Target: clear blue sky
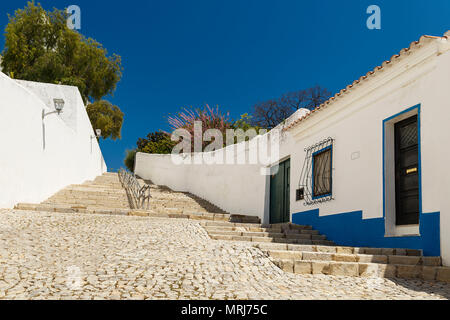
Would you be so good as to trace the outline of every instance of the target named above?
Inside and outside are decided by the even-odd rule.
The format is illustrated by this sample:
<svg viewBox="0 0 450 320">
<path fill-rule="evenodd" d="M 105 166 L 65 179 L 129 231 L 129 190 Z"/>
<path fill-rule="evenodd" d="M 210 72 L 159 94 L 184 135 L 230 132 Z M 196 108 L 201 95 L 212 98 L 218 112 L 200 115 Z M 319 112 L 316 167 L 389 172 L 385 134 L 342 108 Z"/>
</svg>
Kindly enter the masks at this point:
<svg viewBox="0 0 450 320">
<path fill-rule="evenodd" d="M 441 35 L 450 28 L 450 0 L 369 0 L 278 0 L 202 0 L 104 1 L 94 0 L 52 1 L 42 0 L 41 3 L 47 10 L 55 6 L 61 9 L 73 4 L 80 6 L 82 12 L 81 33 L 102 43 L 111 52 L 122 56 L 124 70 L 123 77 L 110 101 L 119 106 L 126 115 L 120 141 L 100 141 L 109 170 L 116 170 L 123 165 L 125 150 L 135 148 L 137 139 L 159 129 L 167 130 L 167 115 L 178 111 L 184 106 L 219 105 L 223 111 L 229 111 L 233 119 L 249 111 L 254 103 L 277 96 L 289 91 L 310 87 L 317 84 L 326 87 L 334 93 L 375 67 L 424 34 Z M 382 30 L 368 30 L 366 8 L 373 4 L 381 6 Z M 15 9 L 25 7 L 26 1 L 11 0 L 0 2 L 0 27 L 7 25 L 7 13 L 13 14 Z"/>
</svg>

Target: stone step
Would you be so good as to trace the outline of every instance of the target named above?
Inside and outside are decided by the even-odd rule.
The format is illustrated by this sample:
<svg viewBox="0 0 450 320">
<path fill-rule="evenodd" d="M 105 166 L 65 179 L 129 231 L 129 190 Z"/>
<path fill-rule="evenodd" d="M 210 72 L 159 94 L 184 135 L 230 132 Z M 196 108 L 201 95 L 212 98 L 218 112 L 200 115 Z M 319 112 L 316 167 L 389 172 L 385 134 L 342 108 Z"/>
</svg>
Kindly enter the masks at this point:
<svg viewBox="0 0 450 320">
<path fill-rule="evenodd" d="M 50 198 L 44 202 L 74 202 L 85 201 L 90 203 L 101 202 L 101 201 L 105 202 L 107 201 L 113 203 L 119 203 L 117 204 L 124 203 L 128 203 L 128 202 L 127 198 L 119 199 L 103 197 L 101 198 L 82 198 L 74 197 L 64 198 L 59 197 L 55 198 Z"/>
<path fill-rule="evenodd" d="M 282 238 L 296 240 L 300 239 L 313 240 L 326 240 L 326 237 L 322 235 L 310 234 L 289 234 L 273 232 L 252 232 L 230 231 L 214 231 L 207 229 L 210 236 L 222 235 L 233 236 L 253 237 L 262 238 Z"/>
<path fill-rule="evenodd" d="M 182 205 L 176 206 L 172 206 L 168 204 L 165 206 L 154 204 L 152 200 L 152 207 L 156 210 L 164 210 L 166 211 L 175 210 L 188 211 L 186 210 L 194 211 L 209 212 L 213 211 L 207 210 L 200 206 L 190 205 L 192 204 L 187 204 L 183 206 Z"/>
<path fill-rule="evenodd" d="M 15 206 L 15 209 L 27 211 L 42 211 L 46 212 L 69 213 L 99 214 L 118 215 L 143 216 L 166 218 L 187 219 L 196 220 L 204 224 L 206 221 L 217 222 L 223 222 L 229 219 L 229 215 L 211 213 L 201 214 L 180 215 L 178 214 L 164 214 L 153 212 L 155 211 L 138 210 L 127 208 L 122 209 L 120 208 L 98 207 L 86 206 L 75 206 L 55 205 L 35 204 L 21 203 Z"/>
<path fill-rule="evenodd" d="M 81 201 L 94 202 L 108 201 L 112 203 L 128 203 L 128 198 L 116 199 L 113 198 L 111 199 L 107 197 L 97 198 L 87 198 L 89 197 L 84 198 L 72 197 L 66 198 L 62 198 L 59 197 L 55 198 L 50 198 L 44 201 L 49 202 L 47 201 L 54 202 L 77 202 Z"/>
<path fill-rule="evenodd" d="M 238 229 L 234 227 L 218 227 L 213 226 L 209 227 L 205 227 L 205 229 L 209 232 L 220 234 L 222 233 L 220 232 L 227 232 L 222 234 L 232 234 L 228 232 L 245 232 L 267 234 L 278 233 L 283 233 L 287 235 L 296 235 L 300 234 L 315 235 L 319 235 L 319 232 L 316 230 L 307 229 L 297 230 L 290 230 L 283 232 L 279 229 L 267 228 L 246 228 L 246 231 L 242 230 L 242 228 Z"/>
<path fill-rule="evenodd" d="M 116 198 L 109 198 L 108 196 L 98 197 L 61 197 L 57 196 L 59 197 L 53 197 L 46 200 L 46 201 L 50 200 L 55 201 L 78 201 L 82 200 L 91 201 L 102 201 L 121 202 L 127 202 L 128 197 Z"/>
<path fill-rule="evenodd" d="M 152 210 L 159 213 L 163 213 L 180 214 L 200 214 L 213 213 L 215 212 L 211 212 L 204 210 L 198 210 L 189 208 L 185 209 L 177 208 L 167 208 L 155 207 L 150 200 L 150 205 Z M 227 222 L 229 218 L 229 215 L 225 215 L 227 216 Z M 218 213 L 216 214 L 220 214 L 222 213 Z"/>
<path fill-rule="evenodd" d="M 92 196 L 105 196 L 105 195 L 114 197 L 126 196 L 126 191 L 122 189 L 115 190 L 102 188 L 94 189 L 96 188 L 92 188 L 88 189 L 66 189 L 61 191 L 53 196 L 60 195 L 79 196 L 83 196 L 87 195 Z"/>
<path fill-rule="evenodd" d="M 56 205 L 34 204 L 30 204 L 20 203 L 15 206 L 15 209 L 19 210 L 30 211 L 56 212 L 59 213 L 82 213 L 99 214 L 122 215 L 126 215 L 130 212 L 130 208 L 116 208 L 102 207 L 80 206 L 70 206 Z"/>
<path fill-rule="evenodd" d="M 101 199 L 106 197 L 109 199 L 124 199 L 128 196 L 127 195 L 126 193 L 98 193 L 91 192 L 87 193 L 59 193 L 49 198 L 53 199 L 57 199 L 62 198 L 60 199 L 75 198 L 84 198 Z"/>
<path fill-rule="evenodd" d="M 235 223 L 227 222 L 211 221 L 207 221 L 209 222 L 204 222 L 200 224 L 204 227 L 209 227 L 213 226 L 218 227 L 216 226 L 223 227 L 245 228 L 255 228 L 260 226 L 260 224 L 244 223 Z"/>
<path fill-rule="evenodd" d="M 261 222 L 259 217 L 255 216 L 249 216 L 238 214 L 231 214 L 230 217 L 230 222 L 241 223 L 259 223 Z"/>
<path fill-rule="evenodd" d="M 128 194 L 123 190 L 115 190 L 97 189 L 99 190 L 91 189 L 80 190 L 72 189 L 68 189 L 55 194 L 54 196 L 58 195 L 77 196 L 111 196 L 116 197 L 125 196 Z"/>
<path fill-rule="evenodd" d="M 284 260 L 288 259 L 295 260 L 321 261 L 349 262 L 372 263 L 386 264 L 405 265 L 441 266 L 442 262 L 440 257 L 409 256 L 397 255 L 380 255 L 358 254 L 346 254 L 308 251 L 280 250 L 269 250 L 268 253 L 273 259 L 280 260 Z"/>
<path fill-rule="evenodd" d="M 333 245 L 333 242 L 322 239 L 291 239 L 280 237 L 266 237 L 244 236 L 222 235 L 209 234 L 212 240 L 240 241 L 254 242 L 263 243 L 274 243 L 304 244 L 327 245 Z"/>
<path fill-rule="evenodd" d="M 390 264 L 350 262 L 322 261 L 308 260 L 279 259 L 273 262 L 283 270 L 287 272 L 299 274 L 321 274 L 339 276 L 362 277 L 402 278 L 407 279 L 436 280 L 446 282 L 450 282 L 450 267 L 435 266 Z"/>
<path fill-rule="evenodd" d="M 118 177 L 118 173 L 116 172 L 106 172 L 101 176 L 114 176 Z"/>
<path fill-rule="evenodd" d="M 284 244 L 266 243 L 262 243 L 254 245 L 264 251 L 304 251 L 309 252 L 330 253 L 334 254 L 355 255 L 359 254 L 362 255 L 382 255 L 413 256 L 420 256 L 419 257 L 423 255 L 421 250 L 413 249 L 378 248 L 358 247 L 352 247 L 332 245 L 325 246 L 315 245 Z"/>
</svg>

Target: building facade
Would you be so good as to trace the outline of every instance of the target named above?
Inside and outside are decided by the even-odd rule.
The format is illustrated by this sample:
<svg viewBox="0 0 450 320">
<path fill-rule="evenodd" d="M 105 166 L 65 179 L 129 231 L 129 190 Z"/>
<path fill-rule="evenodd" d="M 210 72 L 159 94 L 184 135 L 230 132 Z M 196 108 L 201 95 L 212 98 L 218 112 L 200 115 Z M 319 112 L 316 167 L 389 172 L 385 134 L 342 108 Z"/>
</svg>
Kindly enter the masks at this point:
<svg viewBox="0 0 450 320">
<path fill-rule="evenodd" d="M 299 110 L 281 126 L 282 134 L 278 159 L 271 167 L 276 168 L 271 175 L 261 175 L 259 165 L 177 165 L 172 163 L 170 156 L 138 154 L 136 161 L 136 174 L 177 190 L 191 192 L 210 201 L 229 212 L 258 215 L 264 223 L 290 222 L 311 225 L 339 245 L 422 249 L 427 256 L 442 256 L 444 265 L 450 265 L 450 172 L 448 168 L 450 132 L 450 32 L 442 37 L 424 36 L 378 67 L 350 85 L 313 111 Z"/>
<path fill-rule="evenodd" d="M 107 167 L 90 121 L 82 98 L 77 87 L 34 82 L 30 81 L 15 80 L 0 72 L 0 94 L 2 98 L 0 102 L 0 147 L 3 152 L 0 161 L 0 208 L 12 208 L 19 202 L 36 203 L 41 202 L 68 185 L 82 183 L 87 180 L 91 180 L 107 171 Z M 63 103 L 62 113 L 56 111 L 56 102 Z"/>
</svg>

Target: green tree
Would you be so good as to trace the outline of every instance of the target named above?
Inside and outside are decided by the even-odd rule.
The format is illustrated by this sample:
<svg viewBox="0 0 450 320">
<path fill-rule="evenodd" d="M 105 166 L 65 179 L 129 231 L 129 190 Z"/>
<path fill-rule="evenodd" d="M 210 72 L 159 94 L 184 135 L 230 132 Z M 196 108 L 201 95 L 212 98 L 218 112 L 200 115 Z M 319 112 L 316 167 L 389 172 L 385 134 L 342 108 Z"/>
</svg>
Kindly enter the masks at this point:
<svg viewBox="0 0 450 320">
<path fill-rule="evenodd" d="M 238 120 L 234 121 L 228 117 L 228 113 L 224 114 L 220 111 L 218 105 L 214 110 L 207 105 L 202 109 L 185 108 L 175 116 L 168 116 L 170 126 L 174 130 L 181 128 L 185 129 L 190 132 L 193 140 L 194 134 L 193 129 L 195 120 L 202 122 L 202 127 L 203 131 L 210 129 L 218 129 L 223 135 L 223 142 L 225 147 L 226 141 L 226 129 L 241 129 L 245 132 L 253 128 L 259 135 L 260 127 L 251 125 L 252 117 L 247 114 L 243 114 Z M 139 138 L 137 142 L 137 152 L 156 154 L 170 154 L 178 142 L 172 141 L 169 133 L 162 131 L 157 131 L 148 134 L 146 138 Z M 203 144 L 205 146 L 212 142 L 205 141 Z M 237 137 L 235 137 L 235 143 L 239 142 Z M 249 136 L 244 139 L 249 140 Z"/>
<path fill-rule="evenodd" d="M 123 121 L 123 114 L 118 107 L 113 105 L 109 102 L 105 100 L 100 100 L 88 105 L 86 109 L 94 129 L 98 129 L 98 128 L 102 130 L 102 136 L 104 139 L 111 138 L 112 140 L 121 139 L 121 129 Z"/>
<path fill-rule="evenodd" d="M 242 114 L 240 119 L 236 120 L 233 125 L 232 124 L 233 129 L 242 129 L 243 131 L 247 131 L 251 129 L 254 129 L 258 134 L 259 132 L 259 130 L 262 129 L 261 127 L 253 125 L 252 122 L 252 116 L 248 115 L 248 113 L 244 113 L 246 114 Z"/>
<path fill-rule="evenodd" d="M 137 149 L 139 152 L 155 154 L 170 154 L 173 148 L 177 143 L 171 140 L 171 136 L 169 134 L 162 131 L 156 131 L 158 132 L 149 133 L 146 138 L 139 138 L 137 142 Z"/>
<path fill-rule="evenodd" d="M 136 154 L 136 150 L 127 150 L 126 152 L 126 156 L 124 160 L 124 163 L 127 168 L 130 172 L 134 172 L 135 160 Z"/>
<path fill-rule="evenodd" d="M 117 55 L 108 56 L 107 51 L 101 44 L 90 38 L 85 37 L 76 31 L 68 28 L 66 22 L 68 17 L 66 12 L 55 8 L 52 12 L 44 10 L 41 5 L 30 1 L 25 8 L 16 10 L 14 16 L 8 15 L 9 21 L 5 31 L 5 45 L 2 54 L 2 68 L 4 72 L 17 79 L 77 86 L 81 94 L 85 104 L 101 100 L 104 96 L 113 94 L 122 75 L 121 57 Z M 122 126 L 123 118 L 123 113 L 121 118 L 115 116 L 114 120 L 118 121 L 113 127 Z M 108 128 L 98 127 L 108 133 Z"/>
</svg>

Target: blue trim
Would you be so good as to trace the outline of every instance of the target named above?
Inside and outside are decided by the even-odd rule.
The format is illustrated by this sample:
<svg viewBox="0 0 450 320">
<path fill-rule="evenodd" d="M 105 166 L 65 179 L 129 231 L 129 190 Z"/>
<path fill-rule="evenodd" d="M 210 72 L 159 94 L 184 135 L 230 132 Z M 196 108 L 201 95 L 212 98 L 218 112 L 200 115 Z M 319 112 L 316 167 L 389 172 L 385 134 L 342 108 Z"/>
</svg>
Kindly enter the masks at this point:
<svg viewBox="0 0 450 320">
<path fill-rule="evenodd" d="M 312 156 L 312 198 L 313 200 L 331 196 L 332 194 L 332 168 L 333 150 L 332 145 L 330 145 L 313 153 Z M 315 196 L 314 193 L 314 157 L 318 154 L 319 154 L 324 152 L 331 149 L 330 154 L 330 193 L 318 196 Z"/>
<path fill-rule="evenodd" d="M 310 225 L 324 234 L 332 241 L 339 245 L 350 246 L 361 246 L 385 248 L 402 248 L 419 249 L 423 250 L 425 256 L 440 256 L 441 252 L 440 243 L 440 212 L 427 213 L 423 213 L 422 203 L 421 136 L 421 105 L 419 104 L 383 120 L 382 135 L 383 156 L 382 160 L 383 176 L 383 217 L 372 219 L 363 219 L 363 211 L 359 211 L 340 213 L 324 216 L 319 216 L 319 209 L 316 209 L 298 213 L 292 215 L 292 222 L 296 224 L 305 225 Z M 405 236 L 401 237 L 385 236 L 386 198 L 385 150 L 386 126 L 387 122 L 415 109 L 417 109 L 418 127 L 419 169 L 419 227 L 420 235 L 416 236 Z"/>
<path fill-rule="evenodd" d="M 422 217 L 423 212 L 422 207 L 422 181 L 421 158 L 422 158 L 421 153 L 421 103 L 416 105 L 398 113 L 383 120 L 382 135 L 383 142 L 382 140 L 383 151 L 382 149 L 383 161 L 382 165 L 383 171 L 383 218 L 386 218 L 386 182 L 385 159 L 386 147 L 385 143 L 386 133 L 386 123 L 404 114 L 412 111 L 417 109 L 418 136 L 418 166 L 419 174 L 418 172 L 419 186 L 419 224 Z"/>
<path fill-rule="evenodd" d="M 440 256 L 440 213 L 438 212 L 423 214 L 420 221 L 420 236 L 388 237 L 384 237 L 385 226 L 385 222 L 384 218 L 367 219 L 362 219 L 363 211 L 358 211 L 322 216 L 319 215 L 319 209 L 313 210 L 297 213 L 292 215 L 292 222 L 295 224 L 311 226 L 322 234 L 326 235 L 329 240 L 334 241 L 337 245 L 348 246 L 373 247 L 382 248 L 400 248 L 419 249 L 423 250 L 425 256 Z"/>
</svg>

